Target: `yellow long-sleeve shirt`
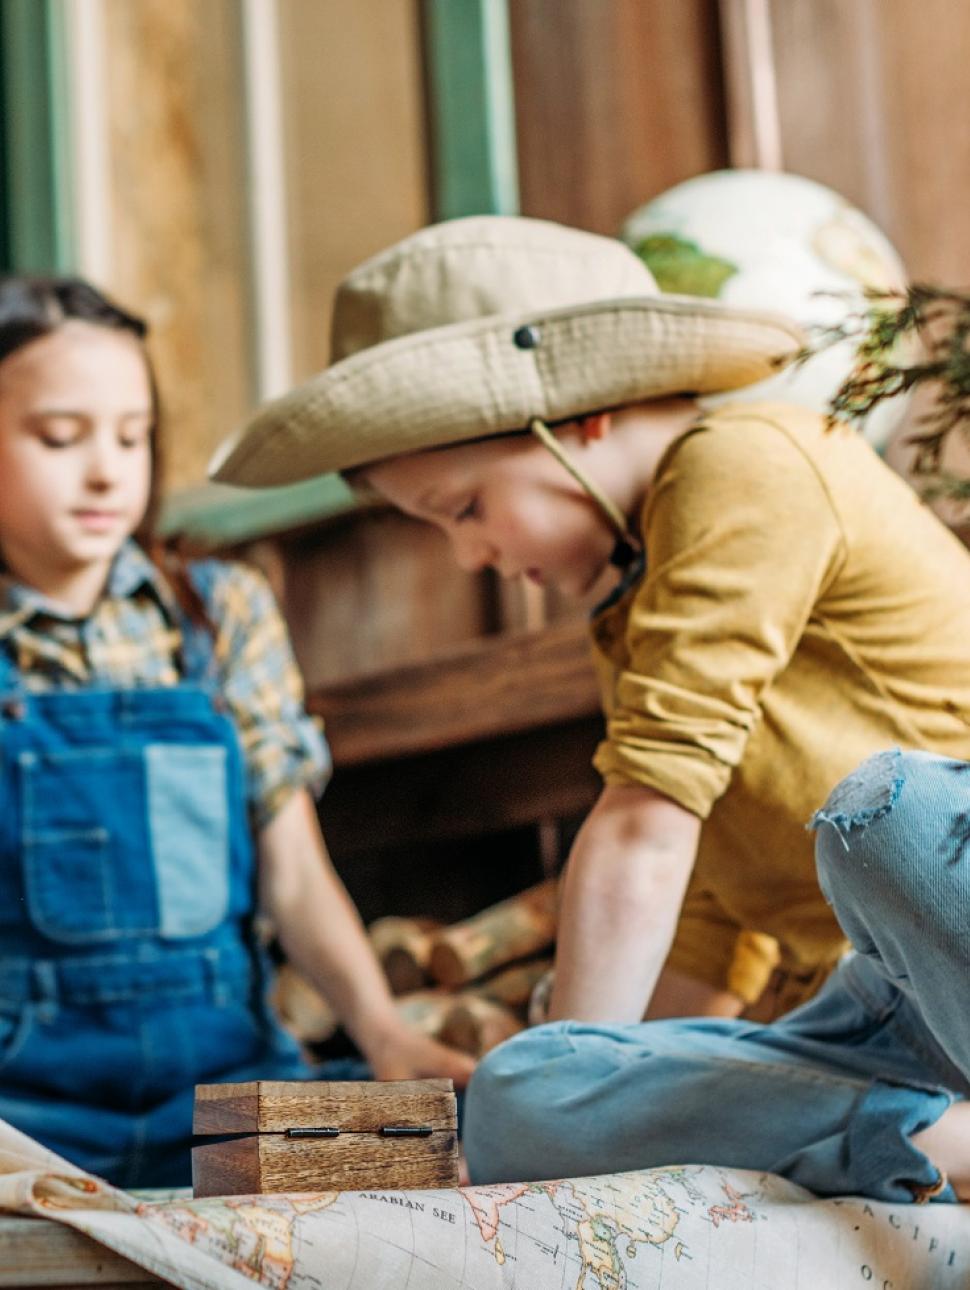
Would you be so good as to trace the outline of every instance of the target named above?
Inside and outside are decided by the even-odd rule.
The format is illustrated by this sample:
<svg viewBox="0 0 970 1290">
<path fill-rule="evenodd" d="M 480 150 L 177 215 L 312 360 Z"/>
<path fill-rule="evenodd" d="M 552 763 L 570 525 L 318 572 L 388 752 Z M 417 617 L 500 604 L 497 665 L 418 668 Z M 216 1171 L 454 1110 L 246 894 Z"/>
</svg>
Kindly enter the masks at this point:
<svg viewBox="0 0 970 1290">
<path fill-rule="evenodd" d="M 809 818 L 837 782 L 871 752 L 898 744 L 970 760 L 970 554 L 849 426 L 827 429 L 824 419 L 802 408 L 751 403 L 717 410 L 673 444 L 660 462 L 642 517 L 648 571 L 640 583 L 593 621 L 593 635 L 604 681 L 607 734 L 595 762 L 607 783 L 647 784 L 704 819 L 696 866 L 669 962 L 681 971 L 752 1000 L 761 992 L 771 965 L 770 943 L 750 932 L 776 938 L 782 967 L 810 994 L 845 947 L 840 931 L 816 883 Z"/>
</svg>

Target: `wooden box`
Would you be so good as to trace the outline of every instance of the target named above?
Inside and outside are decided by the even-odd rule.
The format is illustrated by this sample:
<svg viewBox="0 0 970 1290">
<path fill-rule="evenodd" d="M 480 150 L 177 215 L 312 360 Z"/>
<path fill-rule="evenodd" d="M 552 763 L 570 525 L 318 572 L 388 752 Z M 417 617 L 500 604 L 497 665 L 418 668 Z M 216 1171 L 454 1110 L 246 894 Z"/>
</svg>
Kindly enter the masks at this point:
<svg viewBox="0 0 970 1290">
<path fill-rule="evenodd" d="M 458 1186 L 457 1102 L 450 1078 L 407 1081 L 367 1082 L 260 1081 L 196 1086 L 193 1131 L 196 1137 L 213 1137 L 191 1149 L 194 1196 L 340 1190 L 415 1189 Z"/>
</svg>

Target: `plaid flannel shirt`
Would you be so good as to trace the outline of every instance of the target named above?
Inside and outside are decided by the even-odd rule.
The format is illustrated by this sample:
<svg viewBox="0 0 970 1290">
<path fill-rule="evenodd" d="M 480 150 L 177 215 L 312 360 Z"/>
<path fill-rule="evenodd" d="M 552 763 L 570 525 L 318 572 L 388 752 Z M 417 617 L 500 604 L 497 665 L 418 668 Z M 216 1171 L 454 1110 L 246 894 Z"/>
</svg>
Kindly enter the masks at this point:
<svg viewBox="0 0 970 1290">
<path fill-rule="evenodd" d="M 36 692 L 92 686 L 118 688 L 176 685 L 179 681 L 178 654 L 181 638 L 178 606 L 166 579 L 134 541 L 126 542 L 112 565 L 105 592 L 89 616 L 78 620 L 40 594 L 0 571 L 0 648 L 10 648 L 27 690 Z M 329 753 L 318 726 L 303 708 L 303 684 L 278 607 L 263 577 L 247 565 L 222 563 L 206 606 L 215 634 L 215 657 L 219 687 L 239 732 L 247 772 L 249 805 L 255 829 L 265 826 L 294 790 L 304 787 L 321 792 L 330 770 Z"/>
</svg>

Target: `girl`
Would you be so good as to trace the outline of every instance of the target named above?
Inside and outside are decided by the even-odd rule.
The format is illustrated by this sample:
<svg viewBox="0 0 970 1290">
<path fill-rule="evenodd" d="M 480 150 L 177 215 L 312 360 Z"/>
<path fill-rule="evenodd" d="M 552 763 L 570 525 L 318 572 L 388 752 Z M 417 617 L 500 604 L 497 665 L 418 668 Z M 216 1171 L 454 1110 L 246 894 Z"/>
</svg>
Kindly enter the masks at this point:
<svg viewBox="0 0 970 1290">
<path fill-rule="evenodd" d="M 125 1187 L 187 1183 L 194 1085 L 202 1081 L 305 1078 L 313 1074 L 268 1012 L 266 965 L 253 937 L 257 860 L 262 901 L 292 962 L 330 998 L 378 1079 L 444 1074 L 464 1082 L 471 1063 L 402 1026 L 356 914 L 322 847 L 311 794 L 326 772 L 326 749 L 301 706 L 301 685 L 278 612 L 263 581 L 251 570 L 214 562 L 171 566 L 151 541 L 158 448 L 157 400 L 141 322 L 77 279 L 7 279 L 0 282 L 0 1081 L 0 1116 L 83 1166 Z"/>
<path fill-rule="evenodd" d="M 952 1194 L 935 1122 L 952 1097 L 965 1095 L 970 1064 L 962 984 L 966 977 L 966 763 L 970 746 L 970 556 L 848 426 L 828 430 L 821 415 L 784 405 L 740 404 L 705 415 L 694 397 L 763 380 L 800 346 L 799 330 L 782 319 L 694 298 L 660 297 L 647 269 L 619 243 L 538 221 L 484 216 L 426 229 L 353 271 L 337 294 L 332 368 L 265 409 L 216 458 L 215 477 L 242 484 L 276 484 L 331 469 L 355 470 L 396 506 L 442 527 L 460 563 L 586 593 L 614 563 L 626 575 L 593 619 L 594 643 L 605 674 L 606 736 L 596 757 L 605 789 L 576 839 L 565 876 L 550 1024 L 526 1033 L 489 1054 L 471 1081 L 465 1142 L 473 1179 L 551 1177 L 693 1159 L 778 1170 L 820 1191 L 862 1191 L 894 1200 Z M 815 1001 L 774 1028 L 720 1020 L 640 1023 L 650 999 L 654 1015 L 735 1014 L 765 983 L 755 951 L 766 933 L 779 943 L 790 1003 L 814 993 L 852 939 L 858 950 Z M 818 821 L 821 891 L 805 821 L 831 793 Z M 957 1142 L 955 1106 L 942 1138 Z M 922 752 L 879 753 L 897 743 Z M 838 780 L 875 753 L 840 789 Z"/>
</svg>

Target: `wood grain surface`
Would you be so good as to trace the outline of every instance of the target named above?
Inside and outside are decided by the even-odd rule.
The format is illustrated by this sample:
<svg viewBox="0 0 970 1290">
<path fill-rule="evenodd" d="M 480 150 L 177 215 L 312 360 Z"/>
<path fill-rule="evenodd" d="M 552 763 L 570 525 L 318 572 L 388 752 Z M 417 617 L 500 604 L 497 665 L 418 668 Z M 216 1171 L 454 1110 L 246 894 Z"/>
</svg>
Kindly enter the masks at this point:
<svg viewBox="0 0 970 1290">
<path fill-rule="evenodd" d="M 434 936 L 431 950 L 430 971 L 435 980 L 448 987 L 460 986 L 513 961 L 548 949 L 554 940 L 557 926 L 558 881 L 551 879 L 491 907 L 462 922 L 443 929 Z"/>
<path fill-rule="evenodd" d="M 27 1216 L 0 1214 L 0 1288 L 46 1286 L 77 1287 L 95 1285 L 107 1290 L 112 1287 L 169 1284 L 113 1252 L 94 1240 L 59 1222 Z"/>
<path fill-rule="evenodd" d="M 431 526 L 387 510 L 359 514 L 285 545 L 286 581 L 285 609 L 297 658 L 309 689 L 347 678 L 425 660 L 444 649 L 457 648 L 497 629 L 492 604 L 492 576 L 465 572 L 454 563 L 446 537 Z"/>
<path fill-rule="evenodd" d="M 385 1138 L 374 1134 L 352 1133 L 331 1139 L 288 1139 L 278 1134 L 264 1134 L 197 1146 L 192 1149 L 193 1189 L 196 1197 L 227 1195 L 381 1189 L 400 1190 L 458 1186 L 457 1139 L 455 1129 L 435 1131 L 427 1137 Z"/>
<path fill-rule="evenodd" d="M 914 279 L 937 279 L 959 286 L 970 280 L 970 225 L 958 215 L 970 199 L 970 131 L 956 124 L 970 115 L 970 79 L 966 74 L 966 55 L 970 42 L 970 6 L 945 0 L 852 0 L 769 0 L 783 167 L 830 185 L 870 214 L 895 243 Z"/>
<path fill-rule="evenodd" d="M 480 1057 L 501 1043 L 525 1029 L 525 1023 L 519 1015 L 507 1006 L 482 997 L 469 996 L 461 997 L 449 1011 L 438 1036 L 441 1041 L 475 1057 Z"/>
<path fill-rule="evenodd" d="M 254 1132 L 279 1134 L 289 1128 L 331 1126 L 353 1132 L 375 1132 L 389 1124 L 429 1124 L 435 1129 L 455 1129 L 457 1121 L 454 1088 L 450 1079 L 390 1081 L 266 1081 L 197 1085 L 192 1133 L 198 1135 Z"/>
<path fill-rule="evenodd" d="M 587 624 L 576 622 L 557 625 L 538 632 L 488 638 L 448 652 L 439 651 L 431 660 L 313 688 L 308 697 L 309 710 L 324 720 L 336 764 L 343 766 L 420 753 L 560 722 L 599 712 L 599 692 L 591 659 Z"/>
<path fill-rule="evenodd" d="M 245 201 L 246 167 L 241 119 L 242 71 L 235 53 L 240 44 L 240 6 L 232 0 L 137 0 L 104 0 L 107 137 L 105 144 L 109 156 L 112 267 L 109 281 L 99 284 L 117 293 L 122 303 L 149 318 L 164 413 L 166 482 L 170 487 L 201 483 L 211 450 L 240 420 L 252 401 L 248 283 L 249 272 Z"/>
<path fill-rule="evenodd" d="M 428 982 L 432 940 L 432 934 L 441 926 L 437 921 L 425 918 L 409 918 L 386 916 L 371 923 L 367 930 L 372 947 L 384 971 L 391 989 L 396 996 L 417 991 Z"/>
<path fill-rule="evenodd" d="M 522 213 L 615 235 L 625 215 L 660 191 L 691 176 L 727 163 L 716 0 L 514 0 L 509 9 L 514 74 Z"/>
</svg>

